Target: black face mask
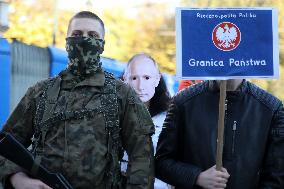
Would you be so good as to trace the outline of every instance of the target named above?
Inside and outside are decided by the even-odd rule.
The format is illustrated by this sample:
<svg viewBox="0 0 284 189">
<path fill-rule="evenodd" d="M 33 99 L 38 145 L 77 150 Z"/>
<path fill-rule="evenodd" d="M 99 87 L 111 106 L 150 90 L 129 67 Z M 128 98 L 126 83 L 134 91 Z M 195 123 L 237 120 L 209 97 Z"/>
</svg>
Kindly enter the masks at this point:
<svg viewBox="0 0 284 189">
<path fill-rule="evenodd" d="M 101 55 L 104 50 L 104 46 L 105 42 L 103 39 L 100 39 L 88 37 L 69 37 L 67 38 L 66 39 L 66 50 L 68 54 L 69 62 L 69 67 L 71 71 L 74 75 L 89 75 L 94 73 L 101 69 L 100 55 Z"/>
</svg>

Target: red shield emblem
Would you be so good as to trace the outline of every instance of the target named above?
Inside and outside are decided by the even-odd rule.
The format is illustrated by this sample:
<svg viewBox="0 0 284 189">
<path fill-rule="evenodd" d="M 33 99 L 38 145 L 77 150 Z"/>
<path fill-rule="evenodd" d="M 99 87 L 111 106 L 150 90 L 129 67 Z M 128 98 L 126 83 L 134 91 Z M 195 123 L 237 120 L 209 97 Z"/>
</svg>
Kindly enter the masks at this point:
<svg viewBox="0 0 284 189">
<path fill-rule="evenodd" d="M 240 44 L 241 40 L 241 33 L 239 28 L 234 24 L 230 22 L 222 22 L 215 26 L 212 33 L 212 40 L 215 46 L 219 49 L 223 51 L 230 51 L 234 49 Z"/>
</svg>

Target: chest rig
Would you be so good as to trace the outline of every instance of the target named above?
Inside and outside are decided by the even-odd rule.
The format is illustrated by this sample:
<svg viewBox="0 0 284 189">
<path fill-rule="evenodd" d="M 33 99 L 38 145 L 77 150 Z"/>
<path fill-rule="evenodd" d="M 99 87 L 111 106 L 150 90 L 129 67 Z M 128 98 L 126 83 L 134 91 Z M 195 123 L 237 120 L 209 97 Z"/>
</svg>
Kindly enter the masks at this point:
<svg viewBox="0 0 284 189">
<path fill-rule="evenodd" d="M 36 173 L 39 165 L 44 154 L 44 144 L 46 137 L 47 133 L 51 127 L 55 127 L 56 123 L 73 119 L 78 120 L 86 118 L 91 118 L 100 113 L 104 116 L 105 122 L 105 129 L 107 136 L 107 155 L 108 167 L 105 173 L 107 179 L 109 184 L 107 188 L 119 188 L 121 178 L 120 173 L 120 164 L 119 162 L 121 158 L 122 147 L 120 135 L 118 104 L 117 94 L 116 87 L 116 82 L 112 74 L 105 72 L 105 82 L 104 86 L 102 90 L 101 101 L 101 105 L 92 109 L 83 108 L 72 111 L 65 111 L 54 113 L 45 113 L 47 112 L 51 112 L 52 108 L 52 104 L 57 100 L 60 90 L 61 78 L 60 76 L 54 78 L 49 81 L 45 87 L 41 96 L 37 100 L 37 104 L 36 113 L 34 121 L 35 129 L 35 133 L 33 139 L 33 145 L 32 152 L 35 158 L 35 162 L 32 168 L 32 173 Z"/>
</svg>

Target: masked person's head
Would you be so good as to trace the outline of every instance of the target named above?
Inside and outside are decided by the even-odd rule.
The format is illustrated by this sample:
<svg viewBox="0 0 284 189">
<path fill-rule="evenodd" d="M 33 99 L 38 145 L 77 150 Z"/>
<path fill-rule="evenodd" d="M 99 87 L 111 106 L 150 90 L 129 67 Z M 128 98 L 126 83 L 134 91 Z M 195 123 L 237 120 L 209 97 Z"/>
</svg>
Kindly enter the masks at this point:
<svg viewBox="0 0 284 189">
<path fill-rule="evenodd" d="M 148 109 L 152 117 L 162 112 L 167 110 L 168 105 L 170 101 L 170 96 L 164 79 L 161 75 L 157 64 L 153 58 L 149 55 L 145 53 L 141 53 L 133 56 L 128 62 L 127 66 L 123 75 L 123 80 L 131 86 L 132 86 L 140 98 L 142 102 L 144 102 L 148 107 Z"/>
<path fill-rule="evenodd" d="M 105 44 L 104 37 L 105 33 L 104 24 L 102 20 L 95 14 L 91 12 L 87 11 L 83 11 L 74 15 L 69 22 L 67 33 L 66 44 L 66 50 L 68 54 L 69 63 L 69 67 L 72 73 L 76 75 L 84 75 L 82 76 L 93 74 L 101 69 L 100 55 L 101 55 L 104 49 L 104 42 Z"/>
<path fill-rule="evenodd" d="M 161 77 L 156 63 L 151 57 L 146 54 L 137 54 L 130 59 L 127 65 L 127 67 L 124 74 L 124 78 L 125 82 L 132 86 L 140 98 L 142 102 L 147 103 L 153 97 L 155 93 L 155 89 L 158 85 Z"/>
</svg>

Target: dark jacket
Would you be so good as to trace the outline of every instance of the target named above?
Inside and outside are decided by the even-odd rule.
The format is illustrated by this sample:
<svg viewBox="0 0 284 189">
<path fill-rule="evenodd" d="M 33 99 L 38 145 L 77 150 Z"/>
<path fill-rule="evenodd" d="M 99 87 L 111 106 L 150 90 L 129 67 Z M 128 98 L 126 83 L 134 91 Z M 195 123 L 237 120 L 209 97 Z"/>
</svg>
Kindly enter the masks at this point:
<svg viewBox="0 0 284 189">
<path fill-rule="evenodd" d="M 228 171 L 230 175 L 227 185 L 227 189 L 235 189 L 284 188 L 284 113 L 283 106 L 280 100 L 247 81 L 243 81 L 241 85 L 237 91 L 227 92 L 227 107 L 225 117 L 225 124 L 223 160 L 223 165 Z M 212 81 L 207 81 L 185 89 L 174 97 L 169 109 L 158 143 L 156 157 L 156 176 L 160 179 L 172 185 L 176 186 L 176 189 L 184 188 L 188 189 L 193 188 L 201 188 L 195 185 L 196 180 L 199 174 L 216 164 L 216 146 L 218 115 L 219 91 L 217 85 Z"/>
</svg>

